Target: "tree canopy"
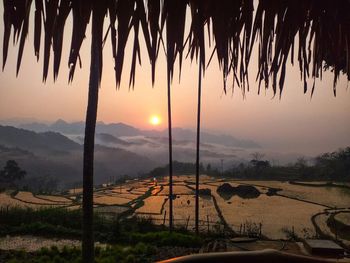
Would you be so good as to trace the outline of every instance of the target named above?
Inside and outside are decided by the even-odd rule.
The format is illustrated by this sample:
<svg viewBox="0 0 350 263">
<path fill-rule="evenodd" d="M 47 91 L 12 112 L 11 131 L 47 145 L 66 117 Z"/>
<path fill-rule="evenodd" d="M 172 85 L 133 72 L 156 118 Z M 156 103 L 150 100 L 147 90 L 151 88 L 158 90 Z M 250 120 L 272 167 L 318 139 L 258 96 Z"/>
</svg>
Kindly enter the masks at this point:
<svg viewBox="0 0 350 263">
<path fill-rule="evenodd" d="M 16 161 L 12 160 L 8 160 L 6 163 L 6 164 L 2 170 L 0 172 L 0 181 L 13 184 L 15 181 L 23 179 L 26 174 L 26 171 L 22 170 L 19 166 Z"/>
</svg>

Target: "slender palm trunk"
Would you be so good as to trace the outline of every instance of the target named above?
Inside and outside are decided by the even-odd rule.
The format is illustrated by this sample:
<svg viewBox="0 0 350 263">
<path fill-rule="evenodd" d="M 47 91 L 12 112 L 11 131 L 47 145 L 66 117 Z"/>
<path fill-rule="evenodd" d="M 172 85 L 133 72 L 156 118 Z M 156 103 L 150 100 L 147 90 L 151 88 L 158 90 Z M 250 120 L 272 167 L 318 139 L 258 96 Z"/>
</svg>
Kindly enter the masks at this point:
<svg viewBox="0 0 350 263">
<path fill-rule="evenodd" d="M 198 87 L 198 98 L 197 119 L 197 125 L 196 156 L 196 174 L 195 195 L 195 231 L 197 235 L 199 232 L 199 163 L 200 143 L 200 132 L 201 102 L 201 85 L 202 65 L 200 61 L 199 62 L 199 66 Z"/>
<path fill-rule="evenodd" d="M 167 87 L 168 107 L 168 128 L 169 158 L 169 229 L 171 233 L 173 229 L 173 169 L 172 148 L 172 129 L 171 108 L 171 93 L 170 74 L 168 69 L 167 80 Z"/>
<path fill-rule="evenodd" d="M 101 15 L 99 8 L 95 8 L 93 12 L 92 25 L 91 59 L 89 85 L 88 102 L 86 116 L 84 144 L 83 176 L 83 225 L 82 248 L 83 263 L 90 263 L 94 262 L 94 248 L 93 225 L 93 182 L 94 160 L 94 149 L 95 131 L 97 114 L 98 100 L 98 94 L 101 72 L 101 62 L 102 56 L 101 52 L 102 44 L 102 37 L 103 15 Z"/>
</svg>

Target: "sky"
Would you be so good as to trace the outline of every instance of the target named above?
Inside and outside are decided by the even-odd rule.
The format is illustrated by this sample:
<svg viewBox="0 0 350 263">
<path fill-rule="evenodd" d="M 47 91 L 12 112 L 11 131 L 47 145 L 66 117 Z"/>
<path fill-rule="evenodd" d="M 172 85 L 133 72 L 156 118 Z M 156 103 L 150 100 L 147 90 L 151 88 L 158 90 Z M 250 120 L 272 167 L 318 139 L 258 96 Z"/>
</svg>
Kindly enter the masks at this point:
<svg viewBox="0 0 350 263">
<path fill-rule="evenodd" d="M 322 81 L 317 80 L 315 93 L 312 98 L 309 90 L 305 95 L 297 66 L 288 66 L 284 90 L 281 98 L 273 95 L 272 88 L 257 95 L 257 84 L 255 80 L 257 69 L 257 53 L 253 52 L 250 69 L 250 90 L 243 99 L 242 92 L 236 87 L 235 91 L 228 90 L 227 95 L 223 91 L 222 74 L 215 59 L 206 71 L 202 84 L 202 129 L 218 133 L 229 134 L 239 138 L 255 140 L 265 148 L 278 151 L 311 155 L 333 150 L 350 145 L 350 93 L 345 75 L 340 77 L 337 87 L 337 96 L 333 97 L 333 76 L 331 72 L 325 72 Z M 51 122 L 61 118 L 67 121 L 81 121 L 85 119 L 87 101 L 90 55 L 90 27 L 86 32 L 87 37 L 83 43 L 81 54 L 83 65 L 81 69 L 77 67 L 73 82 L 68 85 L 68 54 L 71 32 L 71 22 L 68 21 L 65 32 L 62 60 L 58 80 L 54 83 L 52 71 L 52 60 L 49 69 L 49 76 L 46 83 L 42 83 L 42 52 L 38 64 L 34 55 L 32 17 L 20 72 L 16 78 L 17 47 L 10 46 L 7 64 L 4 71 L 0 73 L 0 120 L 15 118 L 24 119 L 33 119 Z M 122 122 L 143 129 L 165 129 L 167 125 L 166 61 L 163 52 L 158 59 L 155 86 L 151 82 L 151 70 L 148 59 L 144 52 L 142 56 L 142 66 L 137 66 L 136 84 L 134 88 L 129 88 L 129 74 L 133 37 L 131 32 L 126 52 L 121 87 L 116 90 L 110 42 L 108 41 L 104 48 L 103 74 L 99 96 L 98 121 L 109 122 Z M 183 64 L 180 82 L 177 63 L 172 86 L 173 127 L 196 128 L 197 91 L 198 81 L 198 64 L 187 59 Z M 152 126 L 149 121 L 151 115 L 158 115 L 161 120 L 160 126 Z M 3 39 L 3 20 L 0 19 L 0 35 Z M 4 12 L 1 4 L 0 15 Z"/>
</svg>

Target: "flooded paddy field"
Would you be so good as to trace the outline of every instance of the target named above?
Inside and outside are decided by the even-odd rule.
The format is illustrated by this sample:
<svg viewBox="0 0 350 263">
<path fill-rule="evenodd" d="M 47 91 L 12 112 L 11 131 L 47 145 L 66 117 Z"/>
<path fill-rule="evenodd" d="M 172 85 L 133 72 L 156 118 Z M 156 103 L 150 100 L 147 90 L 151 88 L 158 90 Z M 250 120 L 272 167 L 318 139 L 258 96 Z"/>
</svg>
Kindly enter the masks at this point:
<svg viewBox="0 0 350 263">
<path fill-rule="evenodd" d="M 295 184 L 287 182 L 271 181 L 245 181 L 241 183 L 254 185 L 267 188 L 272 188 L 281 189 L 278 193 L 281 195 L 292 198 L 316 203 L 333 208 L 350 208 L 350 188 L 337 187 L 336 185 L 330 186 L 323 184 L 325 186 L 320 186 L 317 182 L 313 182 L 310 186 Z M 313 184 L 316 186 L 311 186 Z"/>
<path fill-rule="evenodd" d="M 217 179 L 201 174 L 200 181 L 200 189 L 207 189 L 206 193 L 199 196 L 199 207 L 200 231 L 223 231 L 225 225 L 235 233 L 245 235 L 259 232 L 262 236 L 272 239 L 286 239 L 292 236 L 297 236 L 301 238 L 311 238 L 323 235 L 335 237 L 334 230 L 327 223 L 332 215 L 338 221 L 345 225 L 350 225 L 350 189 L 347 184 L 320 182 L 302 182 L 298 183 L 275 181 L 253 181 Z M 126 212 L 130 215 L 151 219 L 155 224 L 169 224 L 169 185 L 168 176 L 156 179 L 142 180 L 131 180 L 122 184 L 100 187 L 94 190 L 94 210 L 112 218 Z M 37 209 L 49 207 L 55 207 L 67 209 L 81 209 L 81 189 L 71 189 L 64 194 L 58 195 L 33 194 L 29 192 L 0 192 L 0 208 L 19 207 Z M 194 230 L 195 198 L 195 177 L 188 175 L 174 176 L 173 181 L 174 226 Z M 255 187 L 257 195 L 253 196 L 242 196 L 238 193 L 226 196 L 217 190 L 224 184 L 228 184 L 236 190 L 241 186 Z M 350 244 L 349 240 L 344 240 L 344 244 Z"/>
<path fill-rule="evenodd" d="M 346 212 L 341 212 L 335 215 L 335 219 L 341 223 L 343 223 L 345 225 L 350 225 L 350 212 L 344 213 Z"/>
</svg>

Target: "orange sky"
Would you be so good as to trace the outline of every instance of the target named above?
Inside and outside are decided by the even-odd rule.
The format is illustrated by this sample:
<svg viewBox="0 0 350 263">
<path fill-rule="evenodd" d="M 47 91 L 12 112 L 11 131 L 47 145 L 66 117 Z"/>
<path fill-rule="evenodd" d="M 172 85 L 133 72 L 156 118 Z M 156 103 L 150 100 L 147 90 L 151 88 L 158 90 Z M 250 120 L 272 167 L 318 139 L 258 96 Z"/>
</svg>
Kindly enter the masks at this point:
<svg viewBox="0 0 350 263">
<path fill-rule="evenodd" d="M 288 68 L 284 92 L 280 101 L 277 95 L 274 99 L 271 90 L 257 95 L 257 86 L 255 82 L 256 56 L 253 56 L 251 63 L 250 81 L 251 89 L 244 100 L 238 88 L 233 95 L 230 90 L 226 96 L 223 92 L 222 77 L 215 60 L 207 70 L 203 81 L 202 118 L 202 128 L 227 133 L 242 138 L 255 140 L 265 146 L 290 152 L 313 153 L 332 150 L 350 145 L 350 93 L 347 89 L 347 81 L 343 75 L 337 86 L 337 97 L 333 98 L 332 85 L 332 73 L 326 73 L 322 82 L 317 80 L 317 88 L 311 100 L 309 92 L 304 96 L 297 66 Z M 71 34 L 69 22 L 65 32 L 64 51 L 58 81 L 53 83 L 52 66 L 49 70 L 50 74 L 46 84 L 42 84 L 42 60 L 36 63 L 33 47 L 33 28 L 31 27 L 26 45 L 20 73 L 17 79 L 15 74 L 17 50 L 11 46 L 5 71 L 0 74 L 0 119 L 17 118 L 34 118 L 40 120 L 53 121 L 60 118 L 70 121 L 84 120 L 86 111 L 90 46 L 89 29 L 81 51 L 83 69 L 77 68 L 73 83 L 68 85 L 67 51 Z M 135 88 L 130 90 L 128 86 L 131 53 L 126 51 L 122 83 L 119 91 L 115 87 L 114 72 L 110 46 L 108 41 L 104 49 L 104 69 L 99 101 L 98 120 L 106 122 L 123 122 L 144 129 L 154 128 L 149 124 L 149 119 L 152 114 L 158 114 L 163 122 L 160 128 L 166 128 L 166 66 L 163 53 L 159 58 L 157 66 L 156 82 L 153 88 L 151 84 L 151 74 L 148 60 L 144 53 L 142 60 L 142 67 L 137 67 L 137 74 Z M 196 115 L 198 67 L 196 63 L 185 60 L 183 67 L 181 82 L 177 81 L 179 72 L 175 71 L 172 89 L 173 95 L 173 126 L 195 128 Z M 2 40 L 3 30 L 3 20 L 0 19 L 0 35 Z M 128 43 L 133 43 L 131 35 Z M 2 4 L 0 11 L 2 15 Z"/>
</svg>

